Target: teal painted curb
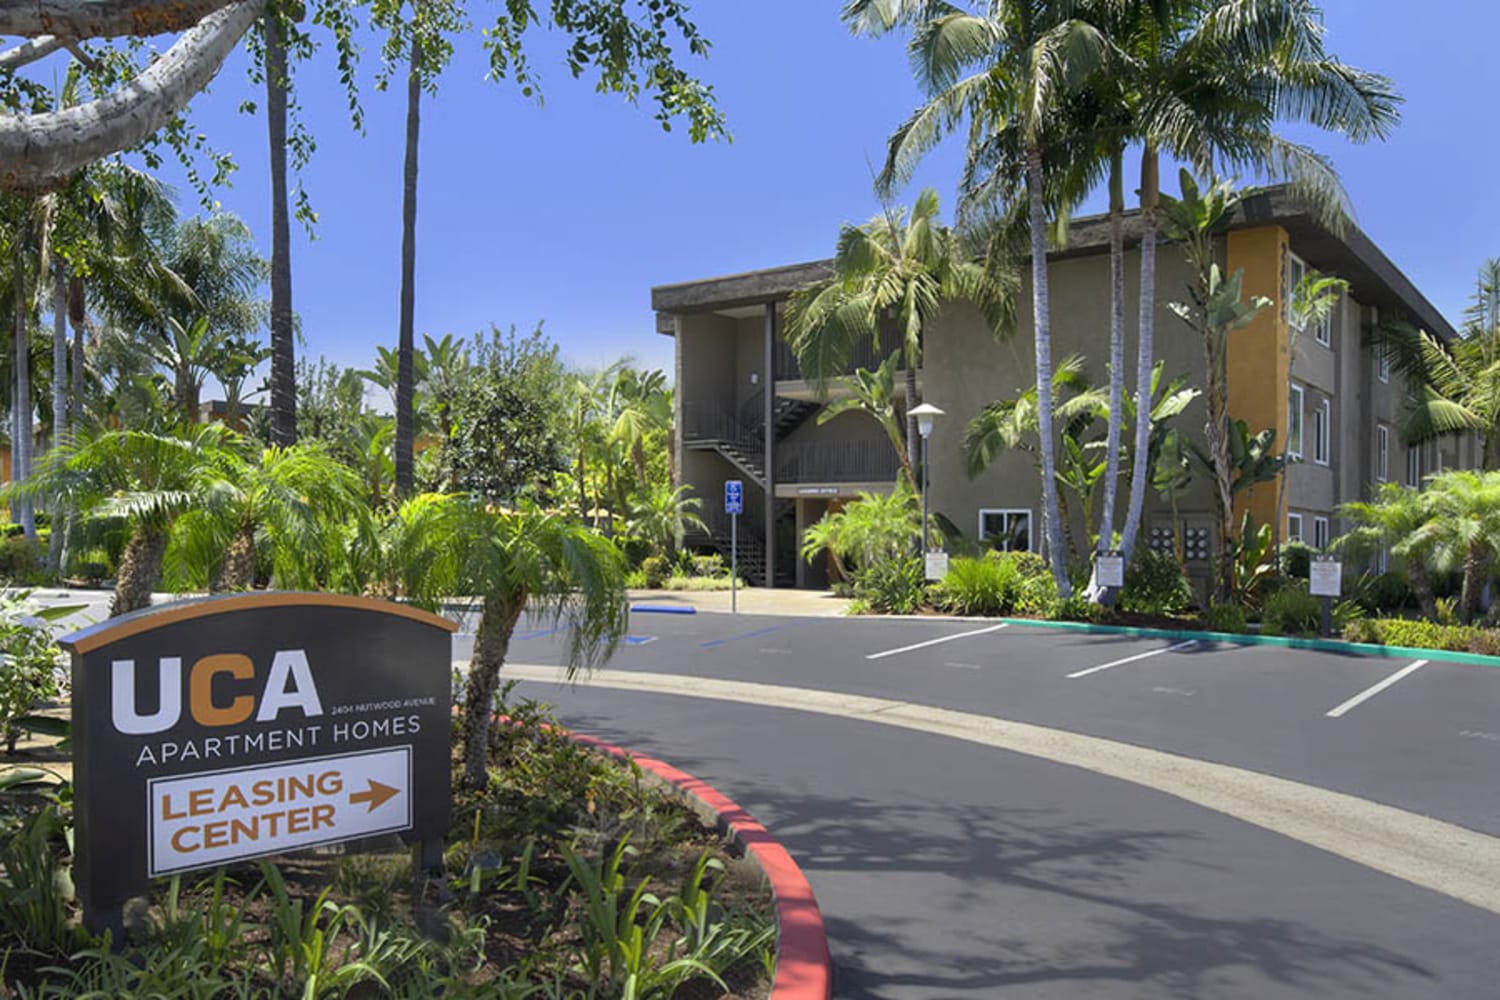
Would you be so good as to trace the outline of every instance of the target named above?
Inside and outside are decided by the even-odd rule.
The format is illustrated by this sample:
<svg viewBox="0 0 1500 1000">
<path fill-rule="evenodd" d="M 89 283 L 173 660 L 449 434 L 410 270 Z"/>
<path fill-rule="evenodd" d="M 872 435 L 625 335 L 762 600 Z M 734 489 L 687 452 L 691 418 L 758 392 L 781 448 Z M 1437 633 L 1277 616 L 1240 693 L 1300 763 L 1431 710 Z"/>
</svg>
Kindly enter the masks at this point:
<svg viewBox="0 0 1500 1000">
<path fill-rule="evenodd" d="M 1103 625 L 1091 623 L 1043 620 L 1020 618 L 1000 618 L 1001 622 L 1012 625 L 1088 633 L 1122 635 L 1146 638 L 1174 638 L 1182 641 L 1195 640 L 1250 646 L 1257 645 L 1316 650 L 1350 655 L 1382 658 L 1425 659 L 1431 661 L 1453 662 L 1500 668 L 1500 657 L 1453 651 L 1343 642 L 1331 639 L 1257 635 Z"/>
</svg>

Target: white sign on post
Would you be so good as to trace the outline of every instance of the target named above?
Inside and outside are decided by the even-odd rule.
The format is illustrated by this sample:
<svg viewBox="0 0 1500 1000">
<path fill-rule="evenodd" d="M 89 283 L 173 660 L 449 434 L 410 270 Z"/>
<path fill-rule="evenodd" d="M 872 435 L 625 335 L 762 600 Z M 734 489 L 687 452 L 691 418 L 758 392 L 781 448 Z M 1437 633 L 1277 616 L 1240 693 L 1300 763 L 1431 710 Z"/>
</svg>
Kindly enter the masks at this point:
<svg viewBox="0 0 1500 1000">
<path fill-rule="evenodd" d="M 949 572 L 949 554 L 944 551 L 928 551 L 925 555 L 925 578 L 929 581 L 943 580 Z"/>
<path fill-rule="evenodd" d="M 317 845 L 411 828 L 411 747 L 398 748 L 153 780 L 149 782 L 150 823 L 149 872 L 154 876 Z"/>
<path fill-rule="evenodd" d="M 1125 567 L 1123 555 L 1115 550 L 1101 554 L 1096 557 L 1096 571 L 1097 583 L 1102 587 L 1123 588 L 1125 580 Z"/>
<path fill-rule="evenodd" d="M 1312 596 L 1325 597 L 1337 597 L 1341 596 L 1342 574 L 1342 561 L 1337 556 L 1329 555 L 1315 554 L 1310 563 L 1309 592 Z"/>
</svg>

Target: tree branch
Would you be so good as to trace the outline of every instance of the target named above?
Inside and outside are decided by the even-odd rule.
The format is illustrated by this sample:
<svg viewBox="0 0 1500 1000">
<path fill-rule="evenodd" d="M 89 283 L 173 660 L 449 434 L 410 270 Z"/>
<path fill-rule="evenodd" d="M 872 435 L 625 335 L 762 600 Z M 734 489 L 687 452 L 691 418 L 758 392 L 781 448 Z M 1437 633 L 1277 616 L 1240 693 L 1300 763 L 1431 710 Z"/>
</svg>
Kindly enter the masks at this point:
<svg viewBox="0 0 1500 1000">
<path fill-rule="evenodd" d="M 38 60 L 63 47 L 66 43 L 59 37 L 48 35 L 42 35 L 0 53 L 0 69 L 14 70 Z"/>
<path fill-rule="evenodd" d="M 180 32 L 193 27 L 207 17 L 233 4 L 239 0 L 0 0 L 0 35 L 13 35 L 33 38 L 48 34 L 77 39 L 130 36 L 147 36 Z"/>
<path fill-rule="evenodd" d="M 140 144 L 166 125 L 212 80 L 231 51 L 265 8 L 266 0 L 234 0 L 181 36 L 168 52 L 120 89 L 88 104 L 44 114 L 0 117 L 0 187 L 16 190 L 40 190 L 58 184 L 89 163 Z"/>
</svg>

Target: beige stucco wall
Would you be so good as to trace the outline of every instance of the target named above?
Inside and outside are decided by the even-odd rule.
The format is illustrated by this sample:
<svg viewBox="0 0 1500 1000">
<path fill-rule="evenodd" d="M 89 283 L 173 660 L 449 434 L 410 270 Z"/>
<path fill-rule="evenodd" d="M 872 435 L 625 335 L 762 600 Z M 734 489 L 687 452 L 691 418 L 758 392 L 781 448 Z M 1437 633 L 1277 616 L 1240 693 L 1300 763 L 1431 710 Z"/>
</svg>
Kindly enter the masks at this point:
<svg viewBox="0 0 1500 1000">
<path fill-rule="evenodd" d="M 992 401 L 1014 397 L 1034 383 L 1034 343 L 1029 275 L 1021 291 L 1023 306 L 1014 336 L 1000 342 L 987 330 L 976 310 L 963 302 L 948 306 L 933 326 L 926 343 L 926 400 L 947 411 L 935 428 L 932 440 L 932 504 L 971 536 L 977 532 L 981 508 L 1025 508 L 1033 511 L 1035 540 L 1040 544 L 1040 486 L 1033 452 L 1015 451 L 1000 455 L 985 472 L 972 479 L 964 472 L 961 444 L 965 425 Z M 1050 272 L 1054 364 L 1074 353 L 1084 354 L 1090 379 L 1102 386 L 1108 385 L 1110 284 L 1108 257 L 1097 256 L 1052 262 Z M 1159 252 L 1155 338 L 1157 360 L 1165 361 L 1164 379 L 1187 374 L 1192 385 L 1202 384 L 1203 348 L 1193 333 L 1169 310 L 1169 301 L 1185 299 L 1190 272 L 1179 251 L 1165 245 Z M 1131 250 L 1126 257 L 1126 374 L 1133 392 L 1139 304 L 1139 253 Z M 1179 507 L 1184 514 L 1206 513 L 1211 507 L 1206 480 L 1199 476 Z M 1199 399 L 1173 425 L 1196 437 L 1201 437 L 1205 411 Z M 1073 526 L 1080 548 L 1086 544 L 1086 528 L 1074 501 Z M 1123 522 L 1128 486 L 1128 478 L 1121 483 L 1116 522 Z M 1162 514 L 1166 509 L 1148 488 L 1147 511 Z M 1097 525 L 1097 507 L 1091 523 Z"/>
</svg>

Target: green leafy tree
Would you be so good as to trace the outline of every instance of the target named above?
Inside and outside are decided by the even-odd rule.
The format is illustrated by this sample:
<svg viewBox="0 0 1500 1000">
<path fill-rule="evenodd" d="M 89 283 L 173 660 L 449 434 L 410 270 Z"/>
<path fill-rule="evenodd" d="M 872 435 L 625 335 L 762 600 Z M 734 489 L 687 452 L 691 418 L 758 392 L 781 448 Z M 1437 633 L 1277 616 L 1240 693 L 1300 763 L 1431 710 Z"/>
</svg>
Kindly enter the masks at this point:
<svg viewBox="0 0 1500 1000">
<path fill-rule="evenodd" d="M 5 499 L 23 496 L 55 501 L 83 518 L 121 518 L 129 525 L 130 533 L 118 569 L 110 616 L 117 616 L 149 606 L 152 587 L 158 579 L 172 524 L 185 512 L 201 505 L 221 476 L 225 463 L 235 460 L 236 435 L 221 425 L 209 424 L 167 433 L 128 430 L 104 432 L 65 444 L 49 453 L 31 478 L 4 491 Z"/>
<path fill-rule="evenodd" d="M 921 365 L 924 332 L 947 300 L 964 299 L 976 305 L 997 335 L 1012 329 L 1012 300 L 1004 285 L 977 263 L 953 230 L 939 224 L 940 203 L 934 189 L 922 191 L 908 218 L 905 210 L 891 210 L 860 226 L 844 226 L 840 232 L 830 278 L 795 291 L 786 306 L 786 338 L 807 378 L 823 388 L 848 371 L 849 359 L 858 343 L 869 337 L 879 353 L 896 346 L 904 362 L 905 392 L 908 409 L 918 402 L 916 374 Z M 905 467 L 914 469 L 919 460 L 919 438 L 914 417 L 907 420 Z"/>
<path fill-rule="evenodd" d="M 554 431 L 554 412 L 541 400 L 526 397 L 498 372 L 487 369 L 476 375 L 455 409 L 451 456 L 454 481 L 460 490 L 474 493 L 495 502 L 514 504 L 524 499 L 549 500 L 557 474 L 566 467 L 560 442 Z"/>
</svg>

